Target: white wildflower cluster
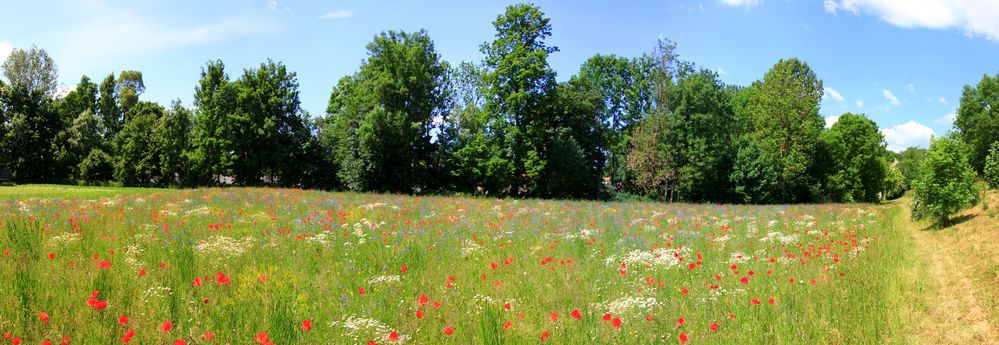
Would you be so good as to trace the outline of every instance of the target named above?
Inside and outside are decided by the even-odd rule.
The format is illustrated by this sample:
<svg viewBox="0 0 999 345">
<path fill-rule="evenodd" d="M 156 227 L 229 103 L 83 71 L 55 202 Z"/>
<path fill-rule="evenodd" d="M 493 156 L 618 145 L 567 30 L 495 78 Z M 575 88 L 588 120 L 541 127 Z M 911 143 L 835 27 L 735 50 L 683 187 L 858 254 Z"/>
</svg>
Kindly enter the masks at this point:
<svg viewBox="0 0 999 345">
<path fill-rule="evenodd" d="M 774 241 L 779 242 L 783 244 L 795 243 L 799 241 L 799 236 L 796 234 L 785 234 L 778 232 L 769 232 L 766 236 L 760 239 L 761 242 L 767 242 Z"/>
<path fill-rule="evenodd" d="M 645 310 L 655 307 L 659 305 L 658 301 L 653 297 L 630 297 L 625 297 L 603 303 L 599 303 L 591 304 L 591 306 L 598 310 L 602 309 L 614 314 L 626 314 L 630 311 L 637 309 L 638 310 Z"/>
<path fill-rule="evenodd" d="M 727 241 L 732 237 L 728 234 L 721 236 L 714 239 L 712 240 L 715 242 L 725 242 Z"/>
<path fill-rule="evenodd" d="M 380 285 L 384 284 L 397 283 L 401 281 L 401 276 L 397 275 L 378 275 L 380 276 L 375 276 L 369 279 L 368 282 L 369 285 Z"/>
<path fill-rule="evenodd" d="M 337 237 L 331 233 L 332 232 L 326 232 L 322 232 L 312 236 L 305 238 L 305 242 L 312 244 L 319 244 L 329 246 L 333 244 L 333 240 Z"/>
<path fill-rule="evenodd" d="M 377 320 L 350 315 L 342 317 L 340 321 L 334 321 L 330 323 L 330 327 L 341 327 L 345 330 L 344 335 L 349 337 L 357 341 L 374 338 L 384 341 L 388 341 L 387 337 L 394 330 L 388 325 Z M 392 343 L 406 343 L 410 338 L 408 335 L 398 334 L 398 340 Z"/>
<path fill-rule="evenodd" d="M 588 229 L 584 229 L 577 233 L 573 232 L 567 232 L 563 237 L 566 239 L 587 239 L 592 235 L 593 231 L 593 230 Z"/>
<path fill-rule="evenodd" d="M 67 232 L 56 236 L 52 237 L 47 241 L 46 246 L 52 248 L 66 247 L 71 244 L 80 240 L 81 235 Z"/>
<path fill-rule="evenodd" d="M 688 247 L 679 249 L 667 248 L 657 248 L 651 251 L 643 250 L 635 250 L 627 253 L 622 257 L 610 256 L 604 260 L 606 265 L 616 267 L 622 263 L 629 265 L 637 265 L 643 267 L 647 266 L 653 269 L 666 269 L 678 266 L 681 263 L 680 258 L 689 255 L 691 251 Z"/>
<path fill-rule="evenodd" d="M 746 262 L 750 259 L 750 257 L 744 253 L 740 252 L 732 252 L 728 261 L 729 264 L 738 264 Z"/>
<path fill-rule="evenodd" d="M 771 228 L 778 224 L 778 221 L 776 220 L 771 220 L 767 222 L 766 228 Z"/>
<path fill-rule="evenodd" d="M 385 203 L 381 202 L 378 202 L 374 203 L 370 203 L 360 206 L 360 208 L 367 210 L 371 210 L 380 208 L 385 207 L 395 210 L 399 209 L 400 208 L 396 205 L 392 205 Z"/>
<path fill-rule="evenodd" d="M 470 256 L 475 253 L 481 250 L 483 247 L 476 242 L 471 240 L 467 240 L 464 244 L 461 249 L 461 254 L 462 258 Z"/>
<path fill-rule="evenodd" d="M 798 220 L 800 221 L 795 221 L 794 224 L 799 227 L 813 227 L 815 226 L 815 222 L 813 221 L 802 221 Z"/>
<path fill-rule="evenodd" d="M 143 296 L 144 300 L 148 302 L 152 298 L 164 297 L 168 297 L 172 292 L 171 288 L 167 287 L 154 286 L 147 289 L 143 292 Z"/>
<path fill-rule="evenodd" d="M 214 236 L 197 244 L 194 249 L 199 253 L 207 255 L 212 255 L 219 256 L 226 258 L 238 256 L 246 252 L 252 247 L 255 240 L 253 237 L 246 236 L 240 239 L 236 239 L 224 236 Z"/>
<path fill-rule="evenodd" d="M 138 260 L 138 255 L 141 254 L 142 250 L 141 248 L 135 245 L 129 245 L 125 250 L 123 254 L 124 260 L 132 269 L 141 269 L 145 264 Z"/>
<path fill-rule="evenodd" d="M 645 220 L 646 219 L 638 217 L 640 218 L 636 218 L 630 221 L 628 224 L 629 227 L 633 227 L 638 224 L 645 222 Z"/>
<path fill-rule="evenodd" d="M 207 206 L 203 206 L 195 209 L 189 210 L 184 214 L 187 216 L 194 216 L 207 215 L 211 213 L 211 209 Z"/>
</svg>

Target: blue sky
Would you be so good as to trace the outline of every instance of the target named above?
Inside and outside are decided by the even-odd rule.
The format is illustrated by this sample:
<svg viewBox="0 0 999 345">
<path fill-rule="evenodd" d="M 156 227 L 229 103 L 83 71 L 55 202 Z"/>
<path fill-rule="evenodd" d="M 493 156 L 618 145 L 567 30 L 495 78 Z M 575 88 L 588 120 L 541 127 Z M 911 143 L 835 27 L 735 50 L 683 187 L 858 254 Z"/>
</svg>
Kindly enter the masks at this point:
<svg viewBox="0 0 999 345">
<path fill-rule="evenodd" d="M 930 136 L 950 131 L 963 86 L 999 71 L 999 4 L 994 0 L 930 0 L 908 1 L 876 0 L 739 0 L 661 1 L 535 1 L 551 19 L 553 34 L 548 43 L 561 49 L 549 59 L 560 80 L 568 79 L 586 58 L 598 53 L 633 57 L 651 50 L 660 36 L 677 42 L 681 57 L 718 72 L 725 83 L 746 85 L 760 78 L 780 58 L 798 57 L 808 62 L 827 87 L 821 111 L 831 121 L 844 112 L 865 113 L 880 125 L 892 150 L 912 145 L 925 146 Z M 85 74 L 98 81 L 111 72 L 132 68 L 143 72 L 147 89 L 142 98 L 166 104 L 177 97 L 189 107 L 201 67 L 209 60 L 223 59 L 232 78 L 269 58 L 284 62 L 299 77 L 303 107 L 314 116 L 324 114 L 330 91 L 339 78 L 355 72 L 366 54 L 365 46 L 376 33 L 389 29 L 411 31 L 426 28 L 443 58 L 452 62 L 481 60 L 479 45 L 493 37 L 492 21 L 511 1 L 293 1 L 289 0 L 147 1 L 101 1 L 97 0 L 19 1 L 1 0 L 0 9 L 0 59 L 12 49 L 37 45 L 52 54 L 59 67 L 60 84 L 68 90 Z"/>
</svg>

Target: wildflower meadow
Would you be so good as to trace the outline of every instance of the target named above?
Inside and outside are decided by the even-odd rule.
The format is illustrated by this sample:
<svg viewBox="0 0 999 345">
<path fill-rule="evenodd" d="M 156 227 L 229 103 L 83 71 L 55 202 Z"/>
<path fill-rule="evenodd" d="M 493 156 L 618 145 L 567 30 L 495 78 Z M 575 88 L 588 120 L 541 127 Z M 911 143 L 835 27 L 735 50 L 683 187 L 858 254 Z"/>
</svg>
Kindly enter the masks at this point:
<svg viewBox="0 0 999 345">
<path fill-rule="evenodd" d="M 732 206 L 705 204 L 615 203 L 334 193 L 281 189 L 194 189 L 106 197 L 14 199 L 0 203 L 0 330 L 3 344 L 393 344 L 601 344 L 898 343 L 902 320 L 897 312 L 901 246 L 891 220 L 898 209 L 874 205 Z"/>
</svg>

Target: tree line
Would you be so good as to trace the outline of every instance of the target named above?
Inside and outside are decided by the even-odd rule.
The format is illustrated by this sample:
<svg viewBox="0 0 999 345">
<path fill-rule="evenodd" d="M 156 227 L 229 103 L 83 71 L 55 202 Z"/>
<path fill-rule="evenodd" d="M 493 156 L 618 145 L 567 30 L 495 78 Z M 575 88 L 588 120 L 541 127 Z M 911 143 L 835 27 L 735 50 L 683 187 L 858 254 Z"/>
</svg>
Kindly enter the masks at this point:
<svg viewBox="0 0 999 345">
<path fill-rule="evenodd" d="M 764 203 L 843 201 L 872 201 L 899 196 L 918 182 L 927 150 L 911 148 L 899 154 L 888 151 L 877 125 L 863 114 L 844 114 L 828 129 L 819 111 L 824 84 L 805 62 L 794 58 L 777 61 L 760 79 L 747 86 L 725 85 L 715 72 L 679 58 L 675 43 L 663 39 L 643 56 L 594 55 L 583 63 L 577 74 L 560 83 L 547 60 L 560 50 L 546 41 L 553 34 L 549 19 L 536 5 L 511 5 L 494 20 L 495 37 L 479 46 L 484 60 L 451 64 L 440 57 L 427 31 L 387 31 L 375 36 L 367 46 L 368 55 L 356 72 L 340 79 L 332 89 L 326 114 L 315 117 L 301 109 L 297 76 L 280 62 L 270 60 L 231 76 L 222 61 L 209 61 L 202 69 L 190 110 L 176 101 L 167 107 L 140 99 L 145 89 L 141 71 L 112 72 L 97 85 L 84 75 L 71 93 L 56 95 L 57 68 L 44 49 L 15 50 L 3 65 L 4 81 L 0 81 L 0 166 L 11 169 L 17 182 L 70 181 L 108 182 L 139 186 L 269 185 L 398 193 L 477 193 L 495 196 L 604 199 L 635 195 L 670 201 Z M 956 124 L 963 142 L 976 149 L 969 159 L 980 173 L 985 167 L 985 151 L 997 140 L 999 121 L 970 119 L 975 113 L 993 119 L 991 106 L 982 104 L 996 95 L 995 79 L 989 85 L 966 89 Z"/>
</svg>

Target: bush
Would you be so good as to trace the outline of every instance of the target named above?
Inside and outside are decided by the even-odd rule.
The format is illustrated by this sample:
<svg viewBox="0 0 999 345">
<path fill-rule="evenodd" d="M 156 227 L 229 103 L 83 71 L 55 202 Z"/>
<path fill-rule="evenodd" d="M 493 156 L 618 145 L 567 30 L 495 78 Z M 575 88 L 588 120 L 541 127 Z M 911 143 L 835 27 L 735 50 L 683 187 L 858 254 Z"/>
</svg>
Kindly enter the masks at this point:
<svg viewBox="0 0 999 345">
<path fill-rule="evenodd" d="M 983 172 L 983 176 L 990 189 L 995 189 L 999 188 L 999 142 L 997 142 L 992 144 L 984 164 Z"/>
<path fill-rule="evenodd" d="M 950 222 L 950 216 L 961 210 L 974 205 L 978 202 L 978 192 L 975 186 L 976 180 L 976 175 L 968 160 L 962 145 L 952 136 L 933 139 L 921 170 L 921 176 L 914 186 L 915 196 L 912 207 L 912 217 L 917 220 L 927 218 L 934 220 L 937 225 L 947 226 Z"/>
</svg>

